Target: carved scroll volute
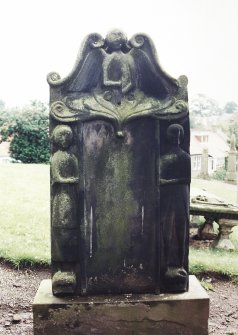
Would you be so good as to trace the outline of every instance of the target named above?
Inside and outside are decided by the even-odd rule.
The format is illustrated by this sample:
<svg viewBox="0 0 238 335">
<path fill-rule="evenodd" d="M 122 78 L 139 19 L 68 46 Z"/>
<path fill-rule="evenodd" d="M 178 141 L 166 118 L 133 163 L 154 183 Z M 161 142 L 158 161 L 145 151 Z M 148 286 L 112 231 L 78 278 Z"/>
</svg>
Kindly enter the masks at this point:
<svg viewBox="0 0 238 335">
<path fill-rule="evenodd" d="M 187 101 L 187 78 L 183 75 L 177 80 L 168 75 L 161 67 L 158 61 L 154 45 L 150 38 L 144 34 L 137 34 L 128 41 L 126 36 L 121 30 L 113 30 L 106 35 L 105 40 L 98 34 L 91 34 L 85 39 L 72 72 L 62 80 L 59 75 L 53 72 L 48 75 L 48 82 L 51 87 L 51 116 L 58 121 L 63 123 L 96 119 L 104 119 L 113 125 L 116 134 L 123 135 L 123 127 L 132 120 L 147 117 L 162 119 L 170 119 L 179 120 L 188 114 Z"/>
</svg>

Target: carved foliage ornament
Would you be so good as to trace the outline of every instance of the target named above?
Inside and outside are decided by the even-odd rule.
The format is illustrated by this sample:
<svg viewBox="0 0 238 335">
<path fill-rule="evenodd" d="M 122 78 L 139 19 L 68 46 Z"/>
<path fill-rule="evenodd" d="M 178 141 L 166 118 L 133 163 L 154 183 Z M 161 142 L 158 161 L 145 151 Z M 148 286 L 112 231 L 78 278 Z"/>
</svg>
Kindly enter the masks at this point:
<svg viewBox="0 0 238 335">
<path fill-rule="evenodd" d="M 99 34 L 91 34 L 85 39 L 74 68 L 67 78 L 61 79 L 57 73 L 50 73 L 47 78 L 51 88 L 59 93 L 59 100 L 52 100 L 51 111 L 51 116 L 61 122 L 70 122 L 91 120 L 95 118 L 109 120 L 119 133 L 125 123 L 140 117 L 150 117 L 162 119 L 179 119 L 187 115 L 188 111 L 187 102 L 187 77 L 181 76 L 177 81 L 163 71 L 157 60 L 156 51 L 150 38 L 143 34 L 135 35 L 128 41 L 125 35 L 119 30 L 109 32 L 104 40 Z"/>
</svg>

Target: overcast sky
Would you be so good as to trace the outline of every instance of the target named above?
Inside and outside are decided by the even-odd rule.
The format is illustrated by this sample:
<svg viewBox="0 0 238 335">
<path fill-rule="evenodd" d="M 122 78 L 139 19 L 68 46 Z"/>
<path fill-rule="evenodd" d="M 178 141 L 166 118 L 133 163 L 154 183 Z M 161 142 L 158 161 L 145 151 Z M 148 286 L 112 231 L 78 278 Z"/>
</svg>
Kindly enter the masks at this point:
<svg viewBox="0 0 238 335">
<path fill-rule="evenodd" d="M 0 5 L 0 33 L 1 37 L 0 70 L 0 99 L 4 100 L 8 106 L 22 105 L 33 99 L 48 101 L 48 85 L 46 81 L 46 75 L 52 71 L 57 71 L 63 78 L 70 72 L 74 64 L 81 42 L 86 35 L 92 32 L 98 32 L 104 36 L 111 28 L 121 28 L 129 37 L 138 32 L 143 32 L 149 34 L 155 43 L 160 63 L 166 72 L 177 78 L 180 74 L 187 74 L 189 81 L 189 96 L 193 97 L 197 93 L 203 93 L 223 103 L 233 100 L 238 103 L 238 5 L 238 0 L 133 0 L 1 0 Z"/>
</svg>

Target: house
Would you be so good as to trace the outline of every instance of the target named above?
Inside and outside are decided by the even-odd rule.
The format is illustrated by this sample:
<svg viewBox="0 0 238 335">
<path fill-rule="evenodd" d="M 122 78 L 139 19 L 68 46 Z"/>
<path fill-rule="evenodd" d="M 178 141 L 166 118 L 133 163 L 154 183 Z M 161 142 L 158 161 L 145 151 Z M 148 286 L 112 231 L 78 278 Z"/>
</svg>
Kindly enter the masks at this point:
<svg viewBox="0 0 238 335">
<path fill-rule="evenodd" d="M 11 159 L 9 151 L 10 143 L 11 142 L 7 142 L 5 141 L 0 143 L 0 163 L 1 165 L 5 164 L 9 164 L 7 163 L 11 162 L 12 158 Z"/>
<path fill-rule="evenodd" d="M 225 166 L 225 159 L 228 155 L 229 149 L 228 138 L 223 132 L 219 130 L 215 132 L 207 130 L 201 130 L 191 129 L 190 153 L 191 155 L 191 167 L 192 177 L 195 177 L 201 174 L 202 170 L 202 155 L 204 154 L 204 150 L 207 150 L 208 160 L 208 174 L 211 174 L 218 169 Z"/>
</svg>

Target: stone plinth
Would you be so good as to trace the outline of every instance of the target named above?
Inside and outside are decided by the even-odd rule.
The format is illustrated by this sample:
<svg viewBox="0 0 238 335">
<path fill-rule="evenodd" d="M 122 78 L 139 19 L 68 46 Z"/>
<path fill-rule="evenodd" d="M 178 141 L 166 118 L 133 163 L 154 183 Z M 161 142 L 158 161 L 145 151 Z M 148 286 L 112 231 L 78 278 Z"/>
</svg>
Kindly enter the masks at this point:
<svg viewBox="0 0 238 335">
<path fill-rule="evenodd" d="M 117 335 L 149 334 L 152 335 L 208 335 L 208 329 L 209 303 L 209 297 L 198 281 L 195 276 L 190 276 L 190 284 L 189 291 L 181 294 L 163 294 L 159 295 L 147 294 L 140 295 L 136 294 L 81 297 L 68 297 L 60 298 L 52 295 L 52 289 L 51 280 L 43 280 L 35 297 L 33 305 L 34 325 L 34 335 L 84 335 L 88 334 Z"/>
</svg>

